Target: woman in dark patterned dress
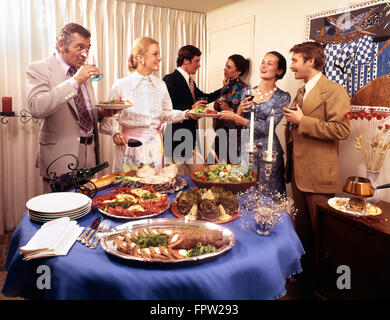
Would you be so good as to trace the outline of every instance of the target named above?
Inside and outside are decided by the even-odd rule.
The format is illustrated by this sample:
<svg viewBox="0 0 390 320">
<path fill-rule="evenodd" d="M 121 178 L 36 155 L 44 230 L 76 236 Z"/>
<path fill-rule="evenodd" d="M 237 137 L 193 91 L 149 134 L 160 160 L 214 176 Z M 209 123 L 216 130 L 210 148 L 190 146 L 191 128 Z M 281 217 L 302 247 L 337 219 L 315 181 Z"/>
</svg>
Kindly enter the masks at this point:
<svg viewBox="0 0 390 320">
<path fill-rule="evenodd" d="M 276 191 L 282 193 L 286 191 L 284 176 L 284 167 L 283 150 L 275 131 L 276 127 L 283 117 L 282 108 L 289 106 L 291 98 L 289 93 L 282 90 L 276 87 L 276 81 L 283 78 L 286 71 L 286 60 L 280 53 L 273 51 L 266 54 L 260 66 L 260 84 L 254 88 L 254 96 L 245 98 L 243 93 L 242 100 L 236 113 L 228 111 L 222 111 L 219 119 L 229 120 L 250 130 L 250 110 L 254 107 L 254 143 L 263 142 L 262 150 L 267 150 L 268 144 L 268 136 L 271 112 L 274 110 L 274 126 L 273 145 L 272 150 L 278 152 L 276 161 L 273 165 L 269 183 L 265 179 L 265 173 L 264 162 L 261 160 L 260 167 L 261 181 L 267 184 L 270 191 Z M 257 167 L 257 161 L 255 160 L 255 167 Z"/>
<path fill-rule="evenodd" d="M 224 79 L 223 84 L 224 86 L 221 90 L 221 98 L 216 100 L 214 104 L 214 109 L 218 111 L 227 111 L 236 112 L 240 104 L 243 91 L 243 89 L 248 86 L 239 78 L 245 75 L 249 68 L 249 60 L 238 54 L 229 56 L 224 69 Z M 224 157 L 225 153 L 219 150 L 220 145 L 218 137 L 215 141 L 215 150 L 221 162 L 231 163 L 229 155 L 229 129 L 235 129 L 242 128 L 241 126 L 237 126 L 233 121 L 216 119 L 214 121 L 214 127 L 215 131 L 220 130 L 224 130 L 227 136 L 226 154 L 227 158 Z M 239 130 L 237 130 L 238 134 L 237 141 L 240 141 Z M 237 155 L 239 154 L 237 150 Z"/>
</svg>

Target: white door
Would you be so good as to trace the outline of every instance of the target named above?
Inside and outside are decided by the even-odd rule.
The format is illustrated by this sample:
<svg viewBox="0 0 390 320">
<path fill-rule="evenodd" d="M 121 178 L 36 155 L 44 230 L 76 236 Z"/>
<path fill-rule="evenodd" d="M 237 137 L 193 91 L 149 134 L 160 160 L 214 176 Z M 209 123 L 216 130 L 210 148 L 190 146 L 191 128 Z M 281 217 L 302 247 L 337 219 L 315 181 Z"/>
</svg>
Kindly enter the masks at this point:
<svg viewBox="0 0 390 320">
<path fill-rule="evenodd" d="M 224 68 L 228 57 L 234 54 L 240 54 L 250 60 L 250 70 L 243 80 L 249 84 L 247 79 L 249 79 L 252 72 L 253 64 L 254 38 L 254 17 L 249 19 L 231 24 L 227 23 L 226 27 L 216 30 L 208 32 L 207 53 L 206 58 L 207 62 L 207 92 L 211 92 L 221 87 L 224 75 Z M 202 153 L 204 156 L 204 147 L 209 150 L 213 143 L 215 136 L 212 124 L 212 119 L 203 119 L 199 121 L 200 129 L 206 128 L 206 135 L 201 137 Z M 214 107 L 210 103 L 209 108 Z"/>
</svg>

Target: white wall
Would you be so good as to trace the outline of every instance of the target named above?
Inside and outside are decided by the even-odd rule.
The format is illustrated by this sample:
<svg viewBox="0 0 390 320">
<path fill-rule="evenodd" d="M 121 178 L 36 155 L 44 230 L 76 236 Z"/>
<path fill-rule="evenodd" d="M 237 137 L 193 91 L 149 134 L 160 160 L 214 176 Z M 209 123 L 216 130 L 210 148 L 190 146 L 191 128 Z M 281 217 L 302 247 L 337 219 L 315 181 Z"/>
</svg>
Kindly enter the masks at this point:
<svg viewBox="0 0 390 320">
<path fill-rule="evenodd" d="M 360 3 L 362 0 L 345 2 L 338 0 L 329 0 L 324 2 L 309 0 L 244 0 L 244 1 L 207 13 L 207 30 L 208 34 L 227 27 L 235 20 L 249 20 L 254 18 L 255 23 L 254 30 L 254 47 L 252 61 L 252 70 L 249 84 L 256 85 L 259 81 L 259 68 L 261 60 L 266 52 L 274 50 L 278 51 L 286 57 L 289 67 L 291 56 L 288 51 L 293 45 L 306 41 L 307 16 Z M 340 143 L 340 163 L 342 172 L 341 181 L 344 182 L 348 176 L 356 175 L 361 176 L 366 176 L 360 153 L 353 149 L 353 137 Z M 281 89 L 287 91 L 294 97 L 297 90 L 303 82 L 295 80 L 292 72 L 288 71 L 284 78 L 276 83 Z M 390 157 L 388 154 L 377 183 L 382 184 L 390 182 Z M 390 189 L 381 190 L 381 199 L 390 202 Z M 280 140 L 284 145 L 283 129 L 281 122 L 277 129 Z M 223 47 L 219 47 L 221 60 L 226 61 L 226 54 Z M 216 89 L 216 84 L 208 82 L 208 91 Z M 246 41 L 244 34 L 241 41 Z M 240 49 L 240 42 L 235 45 Z M 207 66 L 207 70 L 211 70 L 211 66 Z"/>
</svg>

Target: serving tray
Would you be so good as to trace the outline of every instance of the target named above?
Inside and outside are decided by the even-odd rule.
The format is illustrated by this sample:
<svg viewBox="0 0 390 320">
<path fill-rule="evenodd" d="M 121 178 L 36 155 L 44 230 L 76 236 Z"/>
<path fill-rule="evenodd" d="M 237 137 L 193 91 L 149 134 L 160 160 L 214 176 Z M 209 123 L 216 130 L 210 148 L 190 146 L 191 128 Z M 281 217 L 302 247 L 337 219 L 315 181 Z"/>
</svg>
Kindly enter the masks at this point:
<svg viewBox="0 0 390 320">
<path fill-rule="evenodd" d="M 222 254 L 232 248 L 235 244 L 236 238 L 233 232 L 224 227 L 209 222 L 199 221 L 189 221 L 172 218 L 159 218 L 157 219 L 146 219 L 125 223 L 114 228 L 109 232 L 102 234 L 100 243 L 103 249 L 109 254 L 128 260 L 146 262 L 177 263 L 209 259 Z M 120 233 L 126 231 L 130 232 L 134 229 L 141 228 L 161 229 L 168 228 L 176 228 L 174 227 L 185 228 L 200 228 L 210 230 L 218 230 L 222 232 L 224 245 L 218 248 L 216 252 L 194 257 L 179 259 L 162 259 L 152 258 L 148 260 L 144 260 L 143 258 L 125 254 L 116 249 L 113 243 L 114 237 Z"/>
</svg>

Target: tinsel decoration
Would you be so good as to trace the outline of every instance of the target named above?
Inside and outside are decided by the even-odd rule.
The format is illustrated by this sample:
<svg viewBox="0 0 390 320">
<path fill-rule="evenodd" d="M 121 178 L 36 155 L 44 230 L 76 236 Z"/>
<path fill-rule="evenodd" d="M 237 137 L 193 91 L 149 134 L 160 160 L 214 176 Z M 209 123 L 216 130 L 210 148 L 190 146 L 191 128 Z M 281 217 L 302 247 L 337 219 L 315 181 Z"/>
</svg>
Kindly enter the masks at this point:
<svg viewBox="0 0 390 320">
<path fill-rule="evenodd" d="M 270 191 L 266 185 L 262 184 L 258 184 L 258 185 L 238 194 L 240 198 L 241 208 L 240 207 L 241 215 L 241 224 L 242 228 L 256 231 L 259 235 L 269 235 L 272 228 L 282 219 L 283 215 L 287 214 L 294 221 L 297 210 L 294 205 L 294 201 L 285 194 Z"/>
</svg>

